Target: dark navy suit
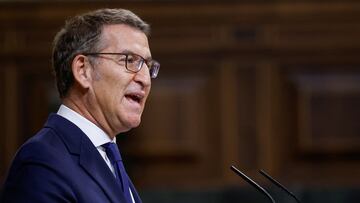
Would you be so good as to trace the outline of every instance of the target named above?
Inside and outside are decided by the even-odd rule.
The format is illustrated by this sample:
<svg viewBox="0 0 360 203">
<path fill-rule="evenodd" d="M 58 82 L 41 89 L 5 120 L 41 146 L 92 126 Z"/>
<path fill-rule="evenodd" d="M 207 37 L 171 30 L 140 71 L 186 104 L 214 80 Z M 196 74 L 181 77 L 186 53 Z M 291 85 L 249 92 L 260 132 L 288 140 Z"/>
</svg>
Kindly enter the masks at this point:
<svg viewBox="0 0 360 203">
<path fill-rule="evenodd" d="M 10 169 L 6 180 L 4 184 L 2 202 L 7 203 L 46 203 L 61 202 L 94 203 L 126 203 L 120 186 L 109 168 L 95 147 L 86 135 L 74 124 L 62 117 L 56 114 L 51 114 L 45 126 L 33 137 L 26 142 L 18 151 Z M 136 203 L 142 202 L 141 201 L 132 183 L 129 183 Z"/>
</svg>

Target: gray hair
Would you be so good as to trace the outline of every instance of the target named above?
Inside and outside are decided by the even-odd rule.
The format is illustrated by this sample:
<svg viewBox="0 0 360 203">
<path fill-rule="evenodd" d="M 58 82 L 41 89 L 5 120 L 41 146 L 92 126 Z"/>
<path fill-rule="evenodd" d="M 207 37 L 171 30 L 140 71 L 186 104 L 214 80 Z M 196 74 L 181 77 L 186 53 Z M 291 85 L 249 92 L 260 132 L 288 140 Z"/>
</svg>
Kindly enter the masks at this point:
<svg viewBox="0 0 360 203">
<path fill-rule="evenodd" d="M 67 94 L 74 81 L 71 65 L 73 59 L 77 54 L 89 52 L 97 52 L 101 45 L 100 40 L 104 24 L 105 25 L 124 24 L 137 29 L 141 31 L 149 37 L 150 33 L 150 26 L 131 11 L 123 9 L 101 9 L 92 11 L 72 18 L 66 22 L 64 27 L 58 32 L 54 39 L 52 57 L 52 64 L 55 75 L 57 88 L 61 99 L 67 96 Z"/>
</svg>

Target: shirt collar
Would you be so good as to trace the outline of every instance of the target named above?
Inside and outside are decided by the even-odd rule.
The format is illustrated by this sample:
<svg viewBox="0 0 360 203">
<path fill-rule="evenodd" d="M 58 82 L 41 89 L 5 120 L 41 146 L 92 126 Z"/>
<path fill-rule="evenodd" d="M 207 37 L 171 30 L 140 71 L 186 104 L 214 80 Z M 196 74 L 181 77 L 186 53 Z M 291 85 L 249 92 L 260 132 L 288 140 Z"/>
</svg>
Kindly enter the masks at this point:
<svg viewBox="0 0 360 203">
<path fill-rule="evenodd" d="M 104 144 L 109 142 L 113 142 L 116 143 L 116 139 L 115 137 L 112 141 L 110 138 L 103 130 L 93 123 L 84 117 L 73 110 L 62 104 L 59 109 L 57 113 L 59 115 L 65 118 L 76 125 L 78 127 L 85 133 L 94 145 L 95 147 L 99 147 Z"/>
</svg>

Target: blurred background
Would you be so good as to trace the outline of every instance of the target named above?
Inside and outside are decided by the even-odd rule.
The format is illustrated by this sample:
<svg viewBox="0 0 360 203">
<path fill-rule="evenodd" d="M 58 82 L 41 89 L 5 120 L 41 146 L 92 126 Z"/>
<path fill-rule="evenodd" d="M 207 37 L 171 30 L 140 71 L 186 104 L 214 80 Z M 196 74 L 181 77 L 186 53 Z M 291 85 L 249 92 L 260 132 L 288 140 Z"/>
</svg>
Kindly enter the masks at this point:
<svg viewBox="0 0 360 203">
<path fill-rule="evenodd" d="M 236 166 L 269 190 L 278 202 L 296 202 L 258 173 L 258 169 L 263 169 L 294 192 L 302 202 L 360 202 L 360 196 L 360 53 L 360 4 L 350 0 L 335 1 L 325 0 L 266 0 L 181 1 L 177 0 L 103 1 L 47 1 L 43 0 L 7 1 L 1 0 L 0 8 L 0 130 L 0 182 L 4 181 L 7 170 L 18 147 L 41 128 L 50 112 L 56 112 L 60 102 L 57 95 L 51 70 L 50 56 L 53 37 L 67 18 L 89 10 L 106 7 L 118 7 L 130 9 L 152 25 L 150 44 L 152 55 L 162 64 L 158 79 L 153 80 L 152 90 L 140 127 L 125 134 L 118 135 L 118 140 L 129 172 L 145 203 L 180 202 L 212 203 L 235 202 L 267 202 L 266 198 L 230 170 L 231 164 Z"/>
</svg>

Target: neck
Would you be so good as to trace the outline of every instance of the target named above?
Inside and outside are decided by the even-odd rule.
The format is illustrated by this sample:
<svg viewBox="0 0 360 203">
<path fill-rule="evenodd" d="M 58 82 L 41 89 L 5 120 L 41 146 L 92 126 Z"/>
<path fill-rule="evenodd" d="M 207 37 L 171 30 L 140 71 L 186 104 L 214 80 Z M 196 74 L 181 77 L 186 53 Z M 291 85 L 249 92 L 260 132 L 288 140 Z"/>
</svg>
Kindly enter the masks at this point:
<svg viewBox="0 0 360 203">
<path fill-rule="evenodd" d="M 106 125 L 106 122 L 101 122 L 101 120 L 106 120 L 104 119 L 96 119 L 98 118 L 96 113 L 96 111 L 91 111 L 91 109 L 86 107 L 88 106 L 84 104 L 80 98 L 75 98 L 70 96 L 68 97 L 63 99 L 62 102 L 64 105 L 76 112 L 88 120 L 96 125 L 104 131 L 110 138 L 110 139 L 114 139 L 117 133 L 114 132 L 109 125 Z"/>
</svg>

